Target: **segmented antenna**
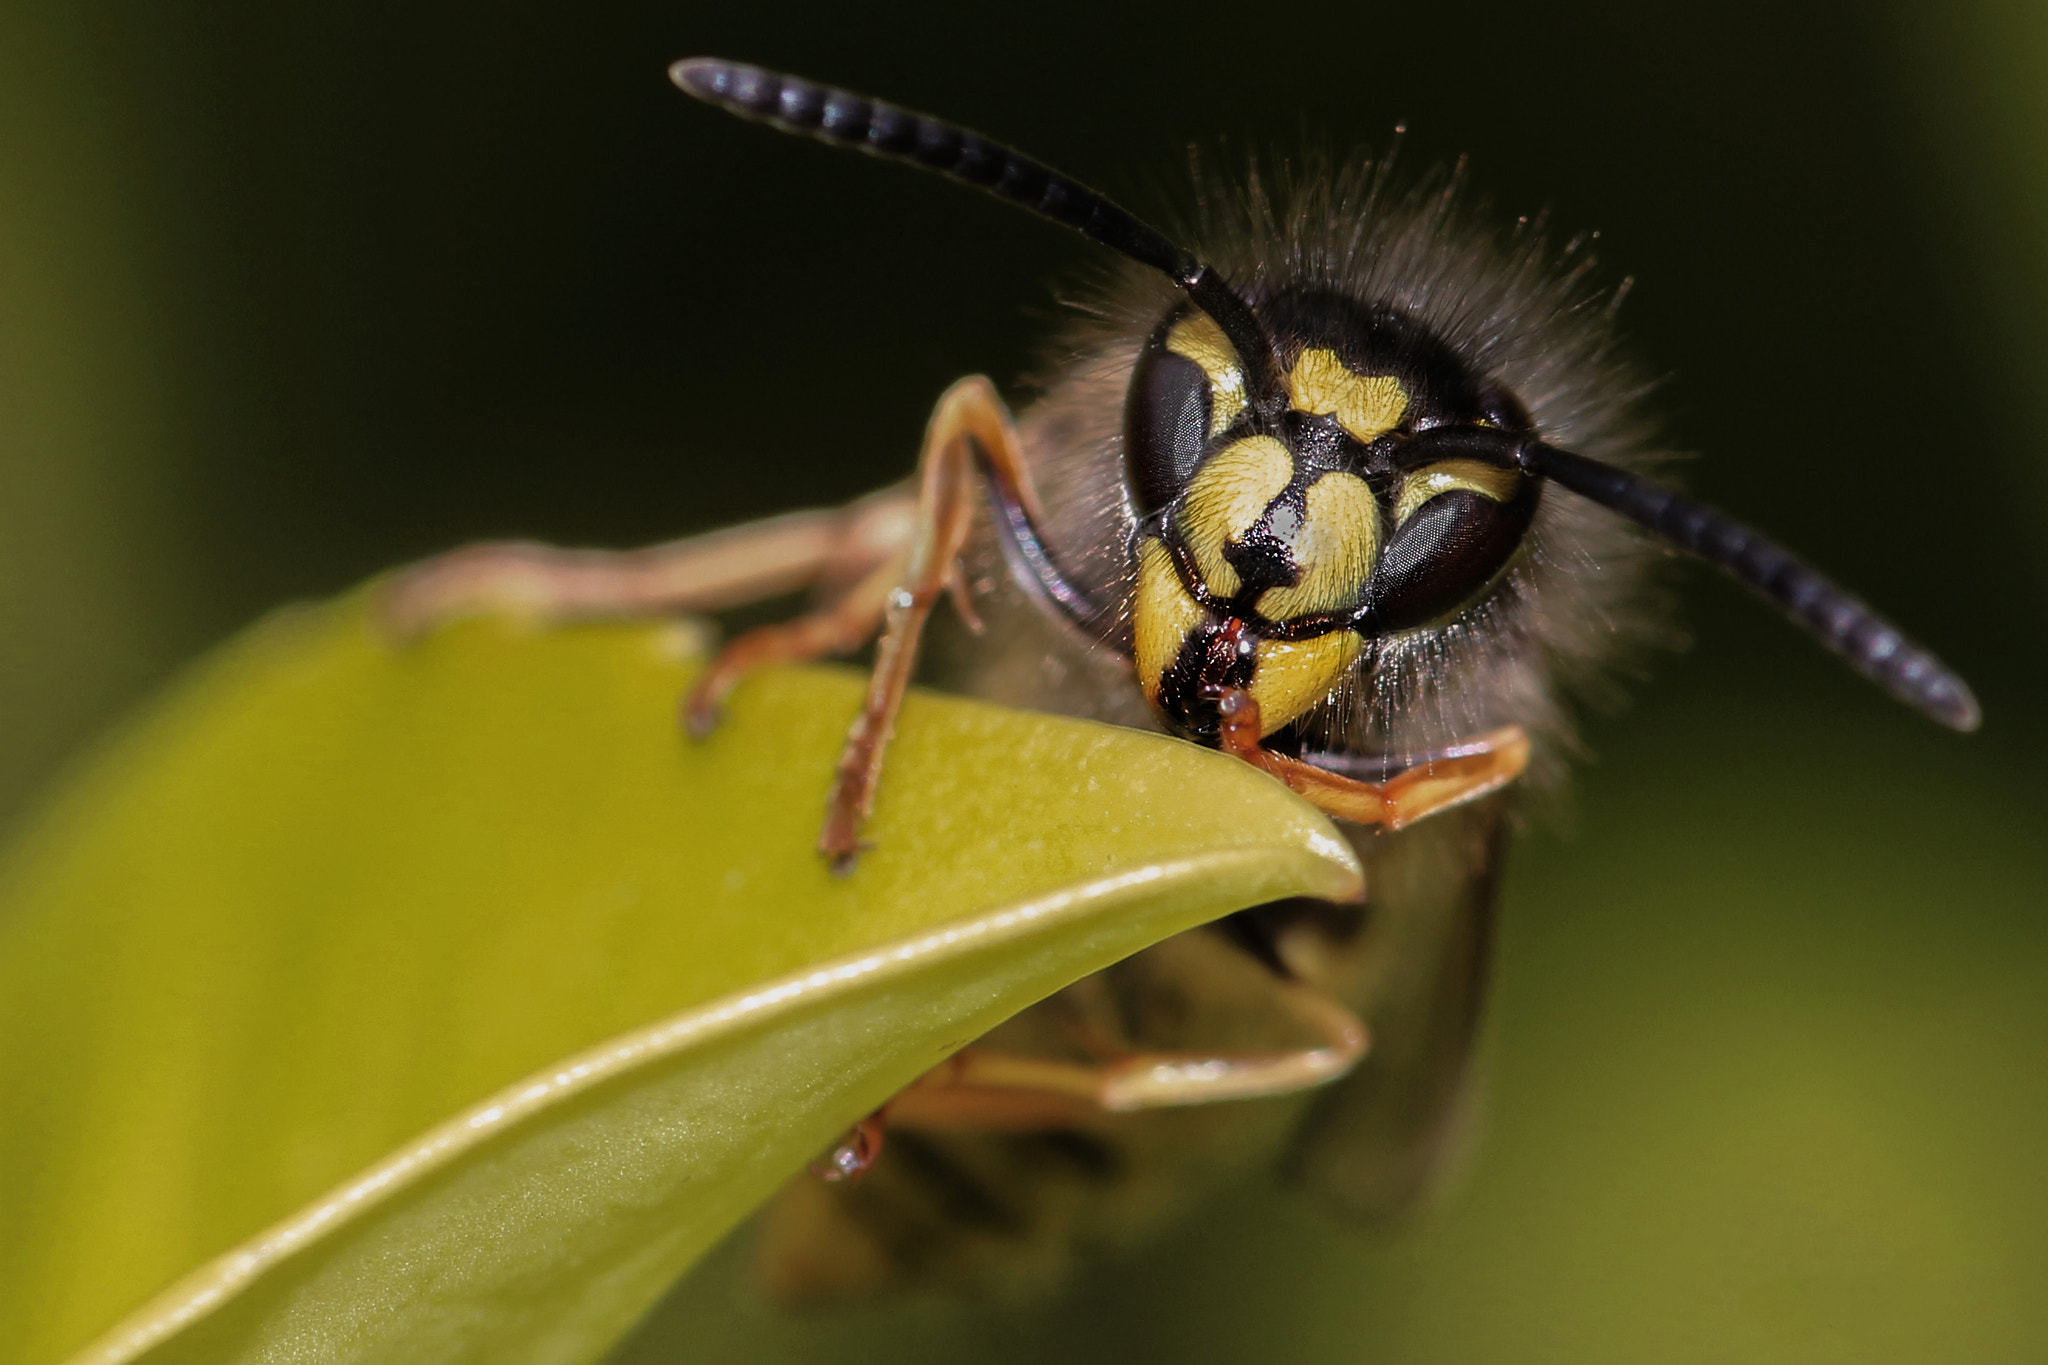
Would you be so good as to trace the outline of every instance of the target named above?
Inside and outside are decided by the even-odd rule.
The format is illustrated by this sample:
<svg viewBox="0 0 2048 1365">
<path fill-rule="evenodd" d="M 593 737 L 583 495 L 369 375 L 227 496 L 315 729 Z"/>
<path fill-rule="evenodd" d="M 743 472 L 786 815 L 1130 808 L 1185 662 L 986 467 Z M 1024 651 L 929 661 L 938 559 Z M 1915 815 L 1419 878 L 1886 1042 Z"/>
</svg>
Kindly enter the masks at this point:
<svg viewBox="0 0 2048 1365">
<path fill-rule="evenodd" d="M 1648 480 L 1594 460 L 1535 442 L 1521 447 L 1522 464 L 1574 492 L 1630 518 L 1680 548 L 1725 571 L 1772 602 L 1855 668 L 1890 693 L 1943 725 L 1965 732 L 1978 728 L 1981 709 L 1967 684 L 1930 652 L 1917 645 L 1867 605 L 1769 539 L 1720 512 Z"/>
<path fill-rule="evenodd" d="M 1250 307 L 1209 265 L 1101 194 L 1019 152 L 952 123 L 850 92 L 748 65 L 700 56 L 678 61 L 668 69 L 672 81 L 687 94 L 728 111 L 774 127 L 927 169 L 994 195 L 1065 226 L 1167 275 L 1222 329 L 1245 365 L 1257 408 L 1270 417 L 1286 404 L 1273 344 Z"/>
</svg>

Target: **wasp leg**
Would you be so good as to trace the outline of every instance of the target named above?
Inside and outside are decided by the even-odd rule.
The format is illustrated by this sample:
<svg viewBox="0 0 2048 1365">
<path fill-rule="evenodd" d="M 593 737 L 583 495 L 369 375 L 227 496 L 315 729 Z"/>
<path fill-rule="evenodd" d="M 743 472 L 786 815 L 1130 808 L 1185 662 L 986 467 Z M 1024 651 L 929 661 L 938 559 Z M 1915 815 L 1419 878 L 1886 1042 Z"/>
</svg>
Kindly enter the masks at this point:
<svg viewBox="0 0 2048 1365">
<path fill-rule="evenodd" d="M 1028 1130 L 1069 1125 L 1102 1112 L 1118 1113 L 1284 1095 L 1330 1083 L 1349 1073 L 1367 1051 L 1368 1031 L 1356 1015 L 1322 992 L 1297 983 L 1281 983 L 1278 997 L 1289 1013 L 1321 1036 L 1320 1046 L 1289 1051 L 1234 1054 L 1163 1052 L 1126 1054 L 1112 1062 L 1090 1064 L 972 1048 L 964 1049 L 898 1094 L 889 1105 L 890 1120 L 907 1126 Z"/>
<path fill-rule="evenodd" d="M 699 676 L 682 704 L 685 727 L 693 739 L 704 740 L 716 729 L 722 704 L 745 676 L 767 665 L 797 663 L 852 653 L 874 636 L 904 575 L 904 562 L 900 553 L 865 575 L 858 583 L 817 610 L 795 619 L 750 630 L 727 644 Z"/>
<path fill-rule="evenodd" d="M 847 871 L 860 850 L 860 829 L 869 814 L 895 717 L 912 679 L 922 632 L 940 592 L 950 592 L 958 603 L 966 598 L 960 557 L 972 526 L 978 465 L 1036 521 L 1039 511 L 1013 424 L 992 382 L 980 375 L 957 380 L 942 396 L 929 422 L 921 454 L 918 512 L 900 586 L 888 596 L 885 620 L 864 709 L 854 722 L 840 760 L 818 847 L 838 871 Z M 968 624 L 979 626 L 969 611 Z"/>
<path fill-rule="evenodd" d="M 881 1156 L 885 1141 L 884 1106 L 859 1121 L 841 1138 L 821 1161 L 813 1163 L 810 1168 L 813 1174 L 832 1184 L 855 1179 L 865 1174 Z"/>
<path fill-rule="evenodd" d="M 880 566 L 842 599 L 812 616 L 760 629 L 733 641 L 699 680 L 685 706 L 692 732 L 702 734 L 714 724 L 719 704 L 745 674 L 766 663 L 798 661 L 855 650 L 879 629 L 881 634 L 867 696 L 842 752 L 818 846 L 838 871 L 848 870 L 861 848 L 860 829 L 869 812 L 895 718 L 913 676 L 922 632 L 939 595 L 949 593 L 964 609 L 966 596 L 959 560 L 975 515 L 978 467 L 1033 519 L 1038 509 L 1012 422 L 991 381 L 979 375 L 956 381 L 939 400 L 928 425 L 920 458 L 917 508 L 898 558 Z M 970 609 L 962 611 L 971 626 L 976 624 Z"/>
<path fill-rule="evenodd" d="M 1531 746 L 1521 726 L 1506 726 L 1461 746 L 1459 754 L 1429 760 L 1380 783 L 1361 782 L 1261 747 L 1258 703 L 1242 689 L 1224 689 L 1217 700 L 1221 717 L 1219 748 L 1275 776 L 1327 814 L 1353 823 L 1397 829 L 1433 814 L 1484 796 L 1514 781 L 1527 767 Z"/>
<path fill-rule="evenodd" d="M 380 609 L 385 626 L 402 639 L 414 638 L 450 621 L 488 614 L 512 615 L 546 624 L 605 619 L 635 619 L 677 612 L 719 610 L 817 585 L 859 580 L 900 552 L 911 533 L 914 505 L 907 491 L 891 488 L 839 509 L 796 512 L 643 549 L 628 551 L 571 550 L 527 542 L 486 543 L 464 547 L 403 570 L 382 590 Z"/>
</svg>

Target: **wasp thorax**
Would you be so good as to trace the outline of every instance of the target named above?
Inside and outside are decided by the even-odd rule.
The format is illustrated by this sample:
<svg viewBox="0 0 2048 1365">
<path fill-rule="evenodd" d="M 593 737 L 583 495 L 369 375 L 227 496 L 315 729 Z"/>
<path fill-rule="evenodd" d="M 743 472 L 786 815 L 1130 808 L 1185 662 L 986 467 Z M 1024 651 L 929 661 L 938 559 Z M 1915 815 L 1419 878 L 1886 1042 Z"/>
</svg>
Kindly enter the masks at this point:
<svg viewBox="0 0 2048 1365">
<path fill-rule="evenodd" d="M 1178 728 L 1200 735 L 1214 732 L 1213 697 L 1221 687 L 1244 687 L 1258 701 L 1267 733 L 1289 724 L 1345 683 L 1369 638 L 1421 627 L 1462 609 L 1490 589 L 1518 548 L 1535 510 L 1538 485 L 1497 454 L 1502 443 L 1458 442 L 1458 433 L 1527 429 L 1520 407 L 1426 330 L 1395 311 L 1328 294 L 1296 292 L 1259 303 L 1257 312 L 1274 339 L 1285 388 L 1285 409 L 1252 401 L 1243 365 L 1219 326 L 1200 311 L 1178 310 L 1156 330 L 1135 368 L 1126 413 L 1127 474 L 1142 525 L 1135 623 L 1138 672 L 1148 696 Z"/>
</svg>

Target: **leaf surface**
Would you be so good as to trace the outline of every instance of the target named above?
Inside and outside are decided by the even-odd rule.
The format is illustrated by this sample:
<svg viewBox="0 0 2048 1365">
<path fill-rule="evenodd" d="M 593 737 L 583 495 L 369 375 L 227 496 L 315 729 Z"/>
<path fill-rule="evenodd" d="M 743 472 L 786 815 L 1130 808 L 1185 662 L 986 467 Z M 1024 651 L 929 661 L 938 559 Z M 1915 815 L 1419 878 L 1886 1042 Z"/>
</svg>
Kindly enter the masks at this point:
<svg viewBox="0 0 2048 1365">
<path fill-rule="evenodd" d="M 218 655 L 100 753 L 17 845 L 0 881 L 0 1361 L 571 1361 L 593 1360 L 702 1252 L 844 1128 L 946 1054 L 1032 1001 L 1155 940 L 1263 899 L 1355 892 L 1357 864 L 1321 816 L 1250 767 L 1175 740 L 923 694 L 907 703 L 871 830 L 876 846 L 851 877 L 832 877 L 813 851 L 823 794 L 861 682 L 838 669 L 779 670 L 748 681 L 713 739 L 692 745 L 675 724 L 699 637 L 686 626 L 603 627 L 538 633 L 497 621 L 460 625 L 403 651 L 379 641 L 357 601 L 277 617 Z"/>
</svg>

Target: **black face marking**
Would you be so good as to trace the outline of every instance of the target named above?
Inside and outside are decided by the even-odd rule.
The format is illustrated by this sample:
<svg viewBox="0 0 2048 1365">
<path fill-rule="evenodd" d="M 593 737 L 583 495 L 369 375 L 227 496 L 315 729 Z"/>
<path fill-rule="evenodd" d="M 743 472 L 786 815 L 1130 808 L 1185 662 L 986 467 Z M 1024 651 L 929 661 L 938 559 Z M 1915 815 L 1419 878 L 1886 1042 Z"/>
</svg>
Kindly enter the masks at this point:
<svg viewBox="0 0 2048 1365">
<path fill-rule="evenodd" d="M 1301 567 L 1294 554 L 1294 540 L 1305 514 L 1303 477 L 1298 473 L 1294 481 L 1259 521 L 1239 539 L 1226 544 L 1223 553 L 1226 562 L 1239 573 L 1244 585 L 1232 602 L 1236 615 L 1245 616 L 1255 613 L 1257 599 L 1269 588 L 1295 586 L 1301 579 Z"/>
<path fill-rule="evenodd" d="M 1373 461 L 1372 452 L 1381 442 L 1366 447 L 1349 437 L 1333 416 L 1304 413 L 1290 408 L 1280 419 L 1279 436 L 1304 467 L 1315 471 L 1336 470 L 1364 473 Z"/>
</svg>

